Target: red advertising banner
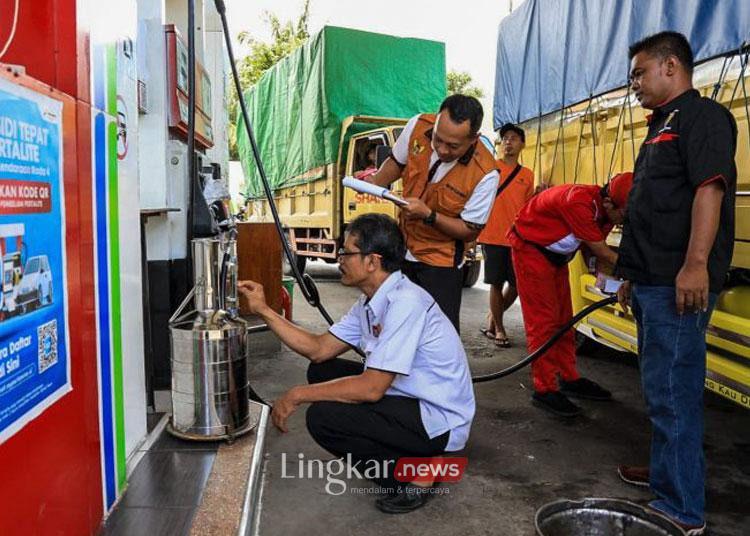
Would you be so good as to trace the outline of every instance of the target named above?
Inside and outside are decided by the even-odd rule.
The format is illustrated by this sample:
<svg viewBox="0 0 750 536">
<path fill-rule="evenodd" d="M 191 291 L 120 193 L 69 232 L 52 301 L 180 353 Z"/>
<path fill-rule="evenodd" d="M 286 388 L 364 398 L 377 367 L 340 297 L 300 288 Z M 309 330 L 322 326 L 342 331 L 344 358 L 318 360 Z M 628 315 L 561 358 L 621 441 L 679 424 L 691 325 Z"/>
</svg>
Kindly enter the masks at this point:
<svg viewBox="0 0 750 536">
<path fill-rule="evenodd" d="M 0 179 L 0 215 L 38 213 L 51 212 L 51 188 L 50 183 L 30 181 Z"/>
</svg>

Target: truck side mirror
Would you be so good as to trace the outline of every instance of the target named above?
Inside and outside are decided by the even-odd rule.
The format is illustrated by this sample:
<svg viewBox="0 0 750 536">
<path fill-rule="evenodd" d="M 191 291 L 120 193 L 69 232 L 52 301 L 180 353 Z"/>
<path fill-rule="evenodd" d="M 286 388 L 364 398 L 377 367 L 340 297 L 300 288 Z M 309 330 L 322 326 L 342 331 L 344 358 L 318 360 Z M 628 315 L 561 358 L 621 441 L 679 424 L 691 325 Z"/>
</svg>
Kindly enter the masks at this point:
<svg viewBox="0 0 750 536">
<path fill-rule="evenodd" d="M 390 147 L 386 145 L 378 145 L 376 148 L 376 165 L 377 169 L 381 169 L 380 168 L 387 158 L 391 155 L 392 151 Z"/>
</svg>

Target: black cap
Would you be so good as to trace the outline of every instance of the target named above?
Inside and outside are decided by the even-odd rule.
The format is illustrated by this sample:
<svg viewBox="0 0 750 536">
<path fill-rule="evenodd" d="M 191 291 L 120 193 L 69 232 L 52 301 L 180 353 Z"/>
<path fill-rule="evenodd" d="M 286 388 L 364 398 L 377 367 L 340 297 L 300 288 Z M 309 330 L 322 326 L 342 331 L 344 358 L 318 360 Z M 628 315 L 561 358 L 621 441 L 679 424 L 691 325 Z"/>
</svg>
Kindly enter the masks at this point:
<svg viewBox="0 0 750 536">
<path fill-rule="evenodd" d="M 525 131 L 520 127 L 512 123 L 505 123 L 500 129 L 500 135 L 501 139 L 507 132 L 514 132 L 518 135 L 525 144 Z"/>
</svg>

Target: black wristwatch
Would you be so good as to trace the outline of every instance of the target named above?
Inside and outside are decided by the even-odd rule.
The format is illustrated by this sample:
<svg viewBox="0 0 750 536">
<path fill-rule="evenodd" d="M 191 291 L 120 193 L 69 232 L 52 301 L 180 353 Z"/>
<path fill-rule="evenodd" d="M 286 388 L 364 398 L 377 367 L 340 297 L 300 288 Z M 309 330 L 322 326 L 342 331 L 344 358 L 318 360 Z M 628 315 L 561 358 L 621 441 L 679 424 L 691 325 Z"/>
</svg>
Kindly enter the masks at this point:
<svg viewBox="0 0 750 536">
<path fill-rule="evenodd" d="M 437 215 L 436 210 L 433 209 L 429 215 L 429 216 L 423 218 L 423 222 L 427 225 L 431 226 L 435 224 Z"/>
</svg>

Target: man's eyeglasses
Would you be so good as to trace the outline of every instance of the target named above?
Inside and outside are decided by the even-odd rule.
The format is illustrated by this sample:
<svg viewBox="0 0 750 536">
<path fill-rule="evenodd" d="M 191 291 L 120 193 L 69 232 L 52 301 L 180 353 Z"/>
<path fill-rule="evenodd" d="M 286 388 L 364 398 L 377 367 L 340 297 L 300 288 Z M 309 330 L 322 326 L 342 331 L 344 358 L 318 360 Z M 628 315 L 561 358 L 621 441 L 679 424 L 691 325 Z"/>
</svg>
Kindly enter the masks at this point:
<svg viewBox="0 0 750 536">
<path fill-rule="evenodd" d="M 345 257 L 353 255 L 361 255 L 363 256 L 373 254 L 379 256 L 381 256 L 379 254 L 369 253 L 371 252 L 357 251 L 347 251 L 343 248 L 339 248 L 337 252 L 337 258 Z"/>
<path fill-rule="evenodd" d="M 339 248 L 337 252 L 337 258 L 339 258 L 354 255 L 367 255 L 367 253 L 360 251 L 347 251 L 343 248 Z"/>
</svg>

